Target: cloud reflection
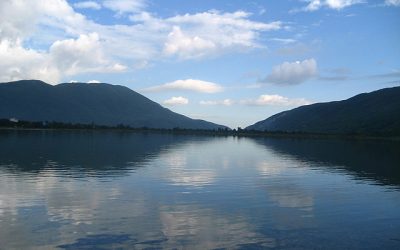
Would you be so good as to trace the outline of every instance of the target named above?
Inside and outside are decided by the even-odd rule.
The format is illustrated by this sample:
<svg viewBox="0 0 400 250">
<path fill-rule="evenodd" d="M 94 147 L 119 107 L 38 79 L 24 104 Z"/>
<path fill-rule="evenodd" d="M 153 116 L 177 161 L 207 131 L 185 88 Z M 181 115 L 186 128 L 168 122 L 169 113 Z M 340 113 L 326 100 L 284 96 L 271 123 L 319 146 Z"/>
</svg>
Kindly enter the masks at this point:
<svg viewBox="0 0 400 250">
<path fill-rule="evenodd" d="M 196 187 L 200 187 L 211 184 L 214 182 L 217 176 L 215 169 L 198 168 L 199 165 L 202 166 L 196 159 L 190 158 L 191 162 L 189 163 L 187 155 L 180 151 L 179 150 L 177 154 L 175 150 L 174 152 L 168 152 L 160 156 L 161 164 L 166 165 L 167 167 L 166 172 L 166 178 L 175 185 Z M 204 164 L 204 166 L 209 166 L 208 164 Z M 192 166 L 197 166 L 196 168 Z"/>
<path fill-rule="evenodd" d="M 274 239 L 258 233 L 254 225 L 249 224 L 243 217 L 227 217 L 227 214 L 222 215 L 216 214 L 212 209 L 202 208 L 192 205 L 179 205 L 177 206 L 166 206 L 160 207 L 160 218 L 162 225 L 162 230 L 165 236 L 169 239 L 165 247 L 170 248 L 178 247 L 179 248 L 202 249 L 212 249 L 223 248 L 232 249 L 241 246 L 252 246 L 258 248 L 276 247 L 276 242 Z"/>
</svg>

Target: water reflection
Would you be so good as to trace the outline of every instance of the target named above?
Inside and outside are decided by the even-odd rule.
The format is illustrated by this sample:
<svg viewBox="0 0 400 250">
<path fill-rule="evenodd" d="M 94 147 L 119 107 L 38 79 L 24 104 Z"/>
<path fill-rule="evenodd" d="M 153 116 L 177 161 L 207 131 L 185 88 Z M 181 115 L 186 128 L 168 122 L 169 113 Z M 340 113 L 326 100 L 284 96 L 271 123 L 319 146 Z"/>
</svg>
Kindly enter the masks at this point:
<svg viewBox="0 0 400 250">
<path fill-rule="evenodd" d="M 163 233 L 169 240 L 166 246 L 168 249 L 180 246 L 188 248 L 193 247 L 193 243 L 196 242 L 195 249 L 235 248 L 235 246 L 246 245 L 251 245 L 261 247 L 271 247 L 275 246 L 275 241 L 257 232 L 255 226 L 248 223 L 245 218 L 237 217 L 228 217 L 223 214 L 217 214 L 212 210 L 191 205 L 182 205 L 178 206 L 164 206 L 160 208 L 160 217 L 163 228 L 162 229 Z"/>
<path fill-rule="evenodd" d="M 0 138 L 0 246 L 6 249 L 44 249 L 48 248 L 75 249 L 126 249 L 163 248 L 210 249 L 223 248 L 234 249 L 287 248 L 361 248 L 367 246 L 374 248 L 397 248 L 399 244 L 395 239 L 400 239 L 400 191 L 389 187 L 398 187 L 399 183 L 393 166 L 400 166 L 395 144 L 380 144 L 324 140 L 255 139 L 226 137 L 206 137 L 104 132 L 37 132 L 1 132 Z M 347 159 L 344 155 L 356 155 L 354 159 Z M 367 167 L 361 171 L 361 164 Z"/>
<path fill-rule="evenodd" d="M 209 168 L 210 164 L 205 164 L 202 167 L 199 161 L 189 163 L 188 160 L 188 150 L 190 154 L 190 145 L 185 144 L 175 151 L 172 153 L 168 151 L 160 154 L 159 158 L 160 162 L 158 164 L 162 165 L 167 166 L 166 179 L 174 185 L 191 186 L 195 187 L 199 187 L 213 183 L 216 176 L 215 169 Z M 198 146 L 200 143 L 198 141 Z"/>
<path fill-rule="evenodd" d="M 273 150 L 275 154 L 279 154 L 283 157 L 289 157 L 295 161 L 302 162 L 312 163 L 310 167 L 327 167 L 344 170 L 349 174 L 353 175 L 357 178 L 366 179 L 370 179 L 382 184 L 393 185 L 397 186 L 400 185 L 400 143 L 396 141 L 370 140 L 351 140 L 329 139 L 309 139 L 262 138 L 253 140 L 269 150 Z"/>
<path fill-rule="evenodd" d="M 122 175 L 127 171 L 143 166 L 147 160 L 157 155 L 164 150 L 170 148 L 188 141 L 204 141 L 208 138 L 185 136 L 179 136 L 169 135 L 121 132 L 89 131 L 0 131 L 0 166 L 7 167 L 11 171 L 19 171 L 33 173 L 42 174 L 48 170 L 56 169 L 58 174 L 74 175 L 73 177 L 96 175 L 102 176 Z"/>
</svg>

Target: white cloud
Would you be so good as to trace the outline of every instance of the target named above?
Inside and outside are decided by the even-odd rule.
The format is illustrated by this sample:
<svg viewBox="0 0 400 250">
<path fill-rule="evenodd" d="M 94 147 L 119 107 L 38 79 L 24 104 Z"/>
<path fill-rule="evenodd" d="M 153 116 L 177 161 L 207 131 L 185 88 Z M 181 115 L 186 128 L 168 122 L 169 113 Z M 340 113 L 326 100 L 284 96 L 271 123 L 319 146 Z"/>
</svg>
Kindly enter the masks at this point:
<svg viewBox="0 0 400 250">
<path fill-rule="evenodd" d="M 78 2 L 73 4 L 74 7 L 80 9 L 92 9 L 97 10 L 101 9 L 101 5 L 98 3 L 94 1 L 81 1 L 83 2 Z"/>
<path fill-rule="evenodd" d="M 262 95 L 255 99 L 249 99 L 240 101 L 240 103 L 244 105 L 265 106 L 269 105 L 274 106 L 298 106 L 311 104 L 312 102 L 309 101 L 303 98 L 293 98 L 293 99 L 285 97 L 278 95 Z"/>
<path fill-rule="evenodd" d="M 108 72 L 121 72 L 126 70 L 127 68 L 128 67 L 119 63 L 114 63 L 116 64 L 113 64 L 101 71 L 103 72 L 107 71 Z"/>
<path fill-rule="evenodd" d="M 101 83 L 100 81 L 96 80 L 90 80 L 86 83 L 92 84 Z"/>
<path fill-rule="evenodd" d="M 187 98 L 180 96 L 178 97 L 173 97 L 164 101 L 163 104 L 166 105 L 186 105 L 190 102 L 189 101 Z"/>
<path fill-rule="evenodd" d="M 89 23 L 81 14 L 75 13 L 71 6 L 65 1 L 54 1 L 50 0 L 32 1 L 25 0 L 17 1 L 4 0 L 6 1 L 0 1 L 0 59 L 0 79 L 3 81 L 23 79 L 40 79 L 52 83 L 57 83 L 65 75 L 83 72 L 90 72 L 95 69 L 100 70 L 114 65 L 103 57 L 95 57 L 101 55 L 101 47 L 98 45 L 98 37 L 92 33 L 83 33 L 79 36 L 80 31 L 76 27 L 84 26 Z M 37 49 L 27 47 L 23 41 L 32 40 L 37 44 L 46 47 Z M 78 37 L 75 39 L 70 38 L 66 39 L 67 36 Z M 93 60 L 89 63 L 91 56 Z M 100 58 L 102 61 L 95 61 Z M 66 48 L 71 45 L 69 50 Z M 55 39 L 58 35 L 59 39 Z"/>
<path fill-rule="evenodd" d="M 216 44 L 209 40 L 206 40 L 198 36 L 190 37 L 184 34 L 178 26 L 174 26 L 172 31 L 168 35 L 167 41 L 164 46 L 164 53 L 169 56 L 172 55 L 177 55 L 181 58 L 187 59 L 192 58 L 199 57 L 203 56 L 216 48 Z"/>
<path fill-rule="evenodd" d="M 278 21 L 267 23 L 250 20 L 251 14 L 243 11 L 229 12 L 223 12 L 211 11 L 192 14 L 178 15 L 166 18 L 157 18 L 144 11 L 146 4 L 144 0 L 90 1 L 82 1 L 75 4 L 70 4 L 65 0 L 2 0 L 0 4 L 0 30 L 1 58 L 10 58 L 10 60 L 1 60 L 0 79 L 14 80 L 18 79 L 35 78 L 55 83 L 68 76 L 89 72 L 117 72 L 142 68 L 158 60 L 173 59 L 177 58 L 182 60 L 202 58 L 208 56 L 217 56 L 224 53 L 236 53 L 250 49 L 263 47 L 259 41 L 259 37 L 263 32 L 282 29 L 282 23 Z M 100 24 L 75 11 L 73 7 L 78 8 L 88 7 L 97 9 L 96 2 L 100 7 L 109 8 L 118 14 L 128 14 L 132 23 L 113 25 Z M 131 65 L 129 69 L 125 65 Z"/>
<path fill-rule="evenodd" d="M 400 6 L 400 0 L 385 0 L 385 4 L 389 6 Z"/>
<path fill-rule="evenodd" d="M 340 10 L 351 6 L 356 4 L 360 4 L 366 2 L 363 0 L 306 0 L 307 3 L 308 1 L 308 5 L 302 8 L 293 10 L 290 12 L 308 11 L 310 11 L 309 12 L 318 10 L 323 7 L 336 10 Z"/>
<path fill-rule="evenodd" d="M 53 65 L 49 61 L 48 55 L 44 53 L 41 53 L 31 49 L 26 49 L 18 42 L 14 43 L 7 40 L 0 40 L 0 81 L 4 82 L 7 81 L 11 81 L 23 79 L 40 79 L 51 83 L 55 83 L 59 80 L 60 74 L 59 70 Z"/>
<path fill-rule="evenodd" d="M 256 22 L 248 20 L 251 14 L 247 12 L 239 11 L 231 13 L 220 13 L 216 11 L 210 11 L 201 13 L 180 15 L 165 19 L 164 23 L 173 26 L 164 45 L 164 53 L 169 56 L 176 55 L 183 59 L 187 59 L 201 57 L 207 55 L 213 55 L 217 52 L 220 53 L 226 50 L 231 50 L 237 48 L 252 48 L 263 47 L 256 41 L 260 32 L 265 31 L 278 30 L 282 28 L 282 23 L 278 21 L 268 23 Z"/>
<path fill-rule="evenodd" d="M 286 45 L 287 44 L 295 43 L 296 41 L 295 39 L 287 38 L 273 38 L 270 40 L 274 41 L 279 42 Z"/>
<path fill-rule="evenodd" d="M 212 26 L 209 28 L 214 28 L 219 27 L 221 28 L 230 26 L 242 29 L 257 30 L 277 30 L 281 29 L 282 23 L 280 22 L 265 23 L 252 21 L 245 19 L 252 15 L 251 13 L 242 11 L 238 11 L 231 13 L 221 13 L 217 11 L 209 11 L 207 12 L 199 13 L 191 15 L 192 14 L 178 15 L 167 20 L 173 23 L 180 24 L 184 23 L 189 24 Z"/>
<path fill-rule="evenodd" d="M 111 62 L 106 59 L 101 48 L 98 33 L 92 33 L 87 35 L 81 35 L 76 39 L 68 39 L 54 42 L 50 49 L 50 56 L 54 64 L 58 66 L 58 69 L 67 75 L 75 75 L 79 73 L 90 72 L 119 72 L 125 70 L 126 67 L 120 64 Z"/>
<path fill-rule="evenodd" d="M 270 83 L 292 85 L 301 83 L 316 76 L 317 74 L 317 63 L 315 59 L 311 58 L 303 61 L 289 62 L 285 62 L 272 68 L 272 72 L 266 77 L 265 81 Z"/>
<path fill-rule="evenodd" d="M 64 0 L 55 1 L 53 0 L 20 0 L 16 1 L 10 0 L 2 0 L 0 3 L 0 40 L 9 40 L 13 42 L 20 41 L 30 38 L 34 38 L 36 43 L 40 43 L 49 38 L 53 38 L 56 30 L 61 29 L 64 31 L 63 35 L 71 35 L 71 32 L 75 29 L 71 29 L 72 26 L 78 27 L 85 22 L 85 17 L 78 13 L 74 12 L 73 8 Z"/>
<path fill-rule="evenodd" d="M 144 0 L 106 0 L 104 1 L 103 2 L 103 6 L 118 13 L 118 14 L 131 13 L 135 13 L 140 11 L 144 9 L 146 5 Z"/>
<path fill-rule="evenodd" d="M 333 9 L 339 10 L 352 5 L 359 4 L 365 2 L 362 0 L 326 0 L 325 3 L 326 6 Z"/>
<path fill-rule="evenodd" d="M 323 4 L 322 3 L 320 0 L 311 0 L 309 4 L 304 8 L 304 10 L 309 11 L 313 11 L 317 10 L 322 7 Z"/>
<path fill-rule="evenodd" d="M 233 100 L 229 99 L 225 99 L 223 100 L 216 100 L 200 101 L 199 104 L 202 105 L 217 105 L 230 106 L 234 104 L 235 102 Z"/>
<path fill-rule="evenodd" d="M 145 89 L 145 91 L 154 92 L 162 91 L 177 90 L 186 90 L 204 93 L 215 93 L 220 92 L 224 89 L 221 86 L 215 83 L 200 80 L 192 79 L 188 79 L 184 80 L 179 80 L 161 85 L 155 86 Z"/>
<path fill-rule="evenodd" d="M 111 61 L 105 58 L 100 45 L 98 35 L 95 33 L 85 35 L 81 35 L 76 39 L 70 39 L 55 41 L 51 46 L 48 52 L 43 52 L 30 49 L 25 49 L 19 41 L 14 42 L 7 40 L 0 40 L 0 68 L 0 81 L 10 81 L 22 79 L 40 79 L 52 84 L 57 84 L 62 76 L 74 75 L 87 72 L 120 72 L 125 70 L 125 66 Z"/>
</svg>

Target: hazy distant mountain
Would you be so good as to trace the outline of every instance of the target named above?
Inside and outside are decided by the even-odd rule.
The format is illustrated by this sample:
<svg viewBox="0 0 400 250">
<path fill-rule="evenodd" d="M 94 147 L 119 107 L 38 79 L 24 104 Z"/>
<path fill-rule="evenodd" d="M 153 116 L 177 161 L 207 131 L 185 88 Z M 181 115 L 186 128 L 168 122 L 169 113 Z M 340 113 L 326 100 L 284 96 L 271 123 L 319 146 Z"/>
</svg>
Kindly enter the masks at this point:
<svg viewBox="0 0 400 250">
<path fill-rule="evenodd" d="M 355 133 L 359 134 L 390 135 L 400 135 L 400 87 L 395 87 L 378 90 L 373 92 L 361 94 L 345 100 L 326 103 L 320 103 L 303 106 L 276 114 L 262 121 L 256 123 L 246 128 L 248 130 L 297 132 L 335 134 L 348 134 Z"/>
<path fill-rule="evenodd" d="M 130 89 L 122 86 L 102 83 L 97 84 L 77 83 L 65 83 L 53 86 L 37 80 L 23 80 L 14 82 L 0 83 L 0 118 L 15 118 L 20 120 L 35 121 L 53 121 L 69 123 L 78 123 L 104 125 L 112 126 L 120 124 L 128 125 L 133 127 L 168 128 L 214 129 L 226 127 L 202 120 L 195 120 L 171 111 Z"/>
</svg>

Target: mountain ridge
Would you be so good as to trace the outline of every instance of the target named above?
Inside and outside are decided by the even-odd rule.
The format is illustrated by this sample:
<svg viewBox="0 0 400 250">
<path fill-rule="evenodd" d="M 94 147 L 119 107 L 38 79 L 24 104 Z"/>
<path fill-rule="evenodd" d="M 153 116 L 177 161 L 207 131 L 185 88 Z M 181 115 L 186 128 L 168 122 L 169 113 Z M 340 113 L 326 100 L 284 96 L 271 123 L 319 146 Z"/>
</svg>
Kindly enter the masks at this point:
<svg viewBox="0 0 400 250">
<path fill-rule="evenodd" d="M 209 129 L 228 128 L 225 126 L 202 120 L 193 119 L 174 112 L 166 108 L 144 96 L 124 86 L 105 83 L 63 83 L 56 85 L 51 85 L 39 80 L 22 80 L 12 82 L 0 83 L 0 118 L 15 118 L 20 120 L 33 121 L 51 121 L 86 124 L 94 123 L 98 125 L 114 126 L 121 124 L 134 127 L 164 128 L 169 129 L 177 127 L 191 129 Z"/>
<path fill-rule="evenodd" d="M 400 135 L 400 87 L 392 87 L 378 90 L 368 93 L 359 94 L 345 100 L 322 103 L 318 103 L 302 106 L 273 115 L 266 119 L 244 128 L 248 130 L 267 131 L 272 132 L 309 133 L 332 134 L 372 134 L 377 135 L 381 134 L 390 135 Z"/>
</svg>

